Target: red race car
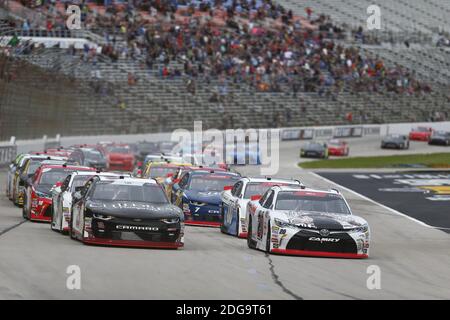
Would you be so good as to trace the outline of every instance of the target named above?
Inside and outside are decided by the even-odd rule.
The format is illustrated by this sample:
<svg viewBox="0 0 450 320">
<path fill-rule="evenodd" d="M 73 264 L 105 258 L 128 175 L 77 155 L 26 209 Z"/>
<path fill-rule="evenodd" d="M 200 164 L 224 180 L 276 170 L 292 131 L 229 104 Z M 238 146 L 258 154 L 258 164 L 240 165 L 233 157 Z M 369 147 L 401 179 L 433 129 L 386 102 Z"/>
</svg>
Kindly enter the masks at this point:
<svg viewBox="0 0 450 320">
<path fill-rule="evenodd" d="M 410 134 L 409 135 L 409 140 L 414 141 L 429 141 L 431 136 L 433 133 L 433 129 L 428 127 L 418 127 L 416 128 L 411 130 Z"/>
<path fill-rule="evenodd" d="M 108 164 L 108 169 L 112 171 L 130 171 L 130 172 L 134 170 L 135 161 L 135 157 L 132 149 L 129 145 L 125 144 L 115 144 L 111 145 L 108 145 L 105 147 Z"/>
<path fill-rule="evenodd" d="M 330 140 L 327 145 L 328 147 L 328 155 L 331 156 L 348 156 L 349 154 L 349 147 L 347 142 L 342 140 Z"/>
<path fill-rule="evenodd" d="M 43 165 L 37 169 L 31 183 L 26 187 L 23 211 L 23 218 L 35 221 L 45 221 L 50 222 L 52 213 L 52 198 L 51 189 L 66 178 L 68 174 L 72 173 L 74 171 L 96 171 L 92 168 L 79 166 L 71 166 L 63 164 L 65 165 Z"/>
</svg>

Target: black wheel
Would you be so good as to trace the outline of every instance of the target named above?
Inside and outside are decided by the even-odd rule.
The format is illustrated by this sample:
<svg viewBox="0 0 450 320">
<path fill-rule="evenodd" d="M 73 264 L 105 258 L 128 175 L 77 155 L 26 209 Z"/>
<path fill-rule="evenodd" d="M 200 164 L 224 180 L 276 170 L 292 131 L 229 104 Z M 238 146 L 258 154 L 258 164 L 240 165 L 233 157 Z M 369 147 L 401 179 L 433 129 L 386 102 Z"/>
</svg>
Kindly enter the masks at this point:
<svg viewBox="0 0 450 320">
<path fill-rule="evenodd" d="M 239 211 L 237 211 L 236 216 L 236 232 L 235 236 L 238 237 L 239 237 L 239 226 L 240 222 L 239 215 Z"/>
<path fill-rule="evenodd" d="M 51 213 L 52 213 L 51 218 L 51 229 L 56 232 L 60 232 L 61 231 L 55 228 L 55 223 L 54 219 L 55 215 L 54 211 L 54 207 L 52 204 L 52 208 Z"/>
<path fill-rule="evenodd" d="M 73 223 L 74 219 L 73 221 L 73 207 L 72 209 L 70 223 L 70 230 L 69 232 L 70 238 L 76 240 L 76 237 L 74 232 Z"/>
<path fill-rule="evenodd" d="M 271 231 L 270 220 L 268 223 L 268 229 L 266 237 L 266 246 L 265 251 L 268 253 L 270 253 L 270 243 L 271 235 Z"/>
<path fill-rule="evenodd" d="M 28 219 L 27 216 L 25 209 L 25 206 L 23 206 L 22 209 L 22 215 L 24 219 Z"/>
<path fill-rule="evenodd" d="M 223 206 L 223 202 L 221 205 L 221 215 L 222 219 L 221 223 L 222 222 L 220 226 L 220 231 L 225 234 L 226 234 L 225 225 L 224 227 L 225 223 L 225 216 Z"/>
<path fill-rule="evenodd" d="M 247 240 L 247 244 L 249 248 L 254 249 L 256 248 L 256 244 L 254 240 L 251 239 L 252 233 L 252 221 L 251 216 L 249 216 L 248 227 Z"/>
<path fill-rule="evenodd" d="M 23 218 L 28 220 L 29 219 L 28 214 L 26 208 L 26 198 L 24 195 L 23 199 L 22 214 Z"/>
</svg>

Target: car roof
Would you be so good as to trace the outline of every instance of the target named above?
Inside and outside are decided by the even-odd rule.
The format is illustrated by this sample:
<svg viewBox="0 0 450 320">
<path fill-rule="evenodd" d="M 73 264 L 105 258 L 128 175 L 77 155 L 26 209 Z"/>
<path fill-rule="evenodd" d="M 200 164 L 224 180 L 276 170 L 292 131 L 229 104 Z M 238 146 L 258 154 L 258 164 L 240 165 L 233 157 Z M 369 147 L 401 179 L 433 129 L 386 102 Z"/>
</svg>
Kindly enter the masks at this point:
<svg viewBox="0 0 450 320">
<path fill-rule="evenodd" d="M 240 177 L 240 174 L 233 172 L 226 171 L 222 171 L 218 170 L 219 171 L 213 170 L 195 170 L 189 172 L 193 175 L 217 175 L 221 176 L 225 175 L 235 177 Z"/>
<path fill-rule="evenodd" d="M 304 192 L 319 193 L 332 194 L 336 195 L 340 195 L 342 196 L 340 192 L 336 189 L 330 189 L 326 190 L 322 189 L 317 189 L 304 187 L 301 191 Z M 270 189 L 278 190 L 278 192 L 282 192 L 284 191 L 291 192 L 289 191 L 295 192 L 299 192 L 299 189 L 294 187 L 288 186 L 275 186 Z"/>
<path fill-rule="evenodd" d="M 45 164 L 40 167 L 43 169 L 63 169 L 76 170 L 80 170 L 95 171 L 95 169 L 90 167 L 82 166 L 67 165 L 63 164 L 62 165 L 50 164 Z"/>
<path fill-rule="evenodd" d="M 171 162 L 162 161 L 158 162 L 150 162 L 149 165 L 151 166 L 155 166 L 172 167 L 182 167 L 191 166 L 193 165 L 189 163 L 175 162 Z"/>
<path fill-rule="evenodd" d="M 140 178 L 126 177 L 118 179 L 109 179 L 105 177 L 100 177 L 100 181 L 111 181 L 111 184 L 118 185 L 130 185 L 141 186 L 147 184 L 159 185 L 155 179 L 144 179 Z"/>
<path fill-rule="evenodd" d="M 75 171 L 71 174 L 73 175 L 77 175 L 96 176 L 113 177 L 128 176 L 130 175 L 125 173 L 123 174 L 122 174 L 114 172 L 108 172 L 90 171 Z"/>
<path fill-rule="evenodd" d="M 299 180 L 289 179 L 276 178 L 264 177 L 245 177 L 241 179 L 243 180 L 247 180 L 250 183 L 254 182 L 258 182 L 265 183 L 263 182 L 277 183 L 281 183 L 285 184 L 286 183 L 302 185 L 302 184 Z"/>
</svg>

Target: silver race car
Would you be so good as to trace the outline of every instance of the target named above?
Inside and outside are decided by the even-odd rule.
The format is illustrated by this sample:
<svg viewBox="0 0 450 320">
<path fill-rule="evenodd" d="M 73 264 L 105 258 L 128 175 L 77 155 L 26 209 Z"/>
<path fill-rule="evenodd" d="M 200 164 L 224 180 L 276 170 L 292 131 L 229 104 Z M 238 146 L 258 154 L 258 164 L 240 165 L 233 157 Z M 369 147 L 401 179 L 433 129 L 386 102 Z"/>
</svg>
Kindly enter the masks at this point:
<svg viewBox="0 0 450 320">
<path fill-rule="evenodd" d="M 399 134 L 391 134 L 384 137 L 381 142 L 381 148 L 384 149 L 390 148 L 399 149 L 409 149 L 410 144 L 408 136 Z"/>
<path fill-rule="evenodd" d="M 240 238 L 247 238 L 247 232 L 246 213 L 248 201 L 251 201 L 252 197 L 257 197 L 265 193 L 270 188 L 276 185 L 281 186 L 286 186 L 299 187 L 302 185 L 299 180 L 277 179 L 273 179 L 269 177 L 265 178 L 244 177 L 237 182 L 233 187 L 222 192 L 220 210 L 222 218 L 221 231 L 224 233 L 236 236 Z"/>
</svg>

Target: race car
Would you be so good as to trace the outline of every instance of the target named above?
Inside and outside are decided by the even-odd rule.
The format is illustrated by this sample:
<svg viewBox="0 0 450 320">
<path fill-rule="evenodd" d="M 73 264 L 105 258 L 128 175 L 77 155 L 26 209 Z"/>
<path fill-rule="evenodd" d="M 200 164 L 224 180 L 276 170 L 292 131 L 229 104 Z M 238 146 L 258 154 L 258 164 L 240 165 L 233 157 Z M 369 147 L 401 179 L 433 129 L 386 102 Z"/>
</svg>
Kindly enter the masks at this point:
<svg viewBox="0 0 450 320">
<path fill-rule="evenodd" d="M 72 151 L 71 149 L 65 149 L 62 147 L 58 147 L 60 148 L 56 148 L 46 149 L 43 154 L 51 156 L 57 156 L 64 157 L 68 158 L 70 155 Z"/>
<path fill-rule="evenodd" d="M 135 155 L 137 161 L 142 162 L 144 162 L 145 158 L 147 155 L 157 153 L 158 149 L 158 146 L 156 142 L 152 142 L 143 140 L 145 141 L 141 141 L 137 142 L 136 147 L 137 145 L 137 151 Z"/>
<path fill-rule="evenodd" d="M 173 141 L 161 141 L 157 143 L 157 150 L 160 152 L 158 153 L 167 154 L 172 154 L 174 150 L 178 143 Z"/>
<path fill-rule="evenodd" d="M 328 148 L 326 143 L 321 143 L 312 141 L 303 146 L 300 151 L 300 157 L 303 158 L 321 158 L 325 159 L 328 158 Z"/>
<path fill-rule="evenodd" d="M 108 162 L 108 170 L 113 171 L 129 171 L 129 172 L 133 171 L 135 162 L 135 158 L 132 150 L 129 145 L 125 144 L 114 144 L 112 145 L 107 145 L 105 148 L 107 156 Z"/>
<path fill-rule="evenodd" d="M 6 196 L 9 200 L 12 200 L 13 188 L 14 177 L 18 169 L 22 159 L 27 155 L 25 154 L 20 154 L 16 156 L 16 157 L 10 164 L 8 167 L 7 177 L 7 181 L 5 190 Z"/>
<path fill-rule="evenodd" d="M 331 140 L 327 143 L 328 149 L 328 155 L 331 156 L 348 156 L 349 154 L 349 147 L 347 142 L 342 140 L 335 139 Z"/>
<path fill-rule="evenodd" d="M 368 223 L 362 218 L 353 215 L 344 197 L 336 190 L 318 190 L 306 188 L 301 189 L 283 186 L 276 186 L 271 188 L 258 200 L 250 201 L 247 210 L 248 231 L 247 242 L 249 248 L 260 250 L 270 253 L 307 256 L 346 258 L 365 258 L 369 257 L 370 232 Z"/>
<path fill-rule="evenodd" d="M 65 163 L 67 158 L 63 157 L 50 156 L 44 155 L 26 155 L 21 161 L 21 163 L 16 171 L 13 182 L 13 190 L 12 201 L 19 207 L 23 206 L 24 200 L 24 192 L 27 186 L 31 183 L 31 179 L 34 175 L 36 170 L 45 162 L 48 164 L 61 164 Z"/>
<path fill-rule="evenodd" d="M 99 176 L 106 177 L 111 179 L 120 177 L 121 175 L 109 172 L 91 171 L 73 171 L 63 181 L 58 183 L 51 189 L 52 199 L 51 229 L 63 233 L 68 232 L 69 228 L 73 194 L 80 188 L 82 188 L 86 182 L 94 176 Z"/>
<path fill-rule="evenodd" d="M 381 148 L 384 149 L 390 148 L 401 149 L 409 149 L 410 145 L 409 139 L 408 136 L 399 134 L 389 134 L 382 139 L 381 144 Z"/>
<path fill-rule="evenodd" d="M 226 163 L 231 163 L 235 165 L 261 165 L 262 161 L 258 144 L 254 143 L 236 143 L 232 145 L 227 145 L 223 148 L 226 152 Z"/>
<path fill-rule="evenodd" d="M 302 184 L 297 180 L 277 179 L 273 179 L 269 177 L 263 178 L 244 177 L 239 180 L 232 188 L 224 191 L 221 195 L 221 202 L 220 209 L 222 225 L 221 223 L 221 231 L 224 233 L 236 236 L 240 238 L 247 238 L 247 230 L 246 215 L 247 205 L 253 196 L 262 195 L 271 187 L 277 185 L 287 185 L 300 187 Z"/>
<path fill-rule="evenodd" d="M 145 170 L 142 176 L 145 178 L 150 178 L 154 179 L 160 183 L 163 183 L 166 178 L 171 175 L 175 174 L 180 168 L 192 166 L 190 163 L 182 163 L 160 162 L 149 162 L 147 165 Z"/>
<path fill-rule="evenodd" d="M 67 176 L 69 174 L 74 171 L 94 171 L 95 169 L 87 167 L 63 165 L 43 164 L 37 170 L 30 184 L 26 187 L 22 214 L 24 218 L 33 221 L 39 221 L 50 222 L 52 214 L 52 198 L 51 189 L 59 182 L 63 181 Z"/>
<path fill-rule="evenodd" d="M 179 248 L 184 246 L 184 218 L 181 209 L 169 203 L 162 187 L 153 179 L 128 178 L 124 177 L 112 180 L 104 177 L 95 176 L 88 181 L 82 190 L 78 191 L 74 194 L 74 202 L 72 206 L 72 212 L 70 234 L 71 238 L 79 240 L 87 244 L 138 247 L 161 248 Z"/>
<path fill-rule="evenodd" d="M 430 138 L 433 132 L 433 129 L 428 127 L 418 127 L 416 128 L 411 130 L 411 131 L 409 134 L 409 140 L 414 141 L 429 141 Z"/>
<path fill-rule="evenodd" d="M 450 144 L 450 132 L 446 131 L 435 131 L 437 132 L 433 132 L 428 143 L 430 145 L 438 145 L 449 146 Z"/>
<path fill-rule="evenodd" d="M 228 170 L 221 168 L 210 167 L 196 166 L 182 166 L 174 173 L 169 173 L 167 174 L 167 178 L 162 181 L 161 183 L 164 187 L 166 191 L 166 193 L 171 202 L 175 203 L 175 199 L 173 191 L 173 185 L 179 182 L 183 174 L 188 171 L 215 171 L 219 172 L 228 171 Z"/>
<path fill-rule="evenodd" d="M 87 147 L 78 148 L 73 150 L 73 151 L 68 159 L 68 163 L 73 163 L 79 165 L 92 167 L 98 170 L 106 170 L 107 166 L 107 162 L 106 158 L 98 149 L 94 148 Z"/>
<path fill-rule="evenodd" d="M 185 223 L 188 225 L 193 225 L 213 227 L 220 227 L 221 222 L 221 218 L 219 206 L 221 201 L 220 194 L 226 186 L 233 186 L 240 178 L 239 174 L 230 172 L 209 170 L 197 170 L 193 171 L 188 171 L 183 174 L 178 182 L 173 185 L 173 203 L 182 209 L 185 217 Z"/>
</svg>

